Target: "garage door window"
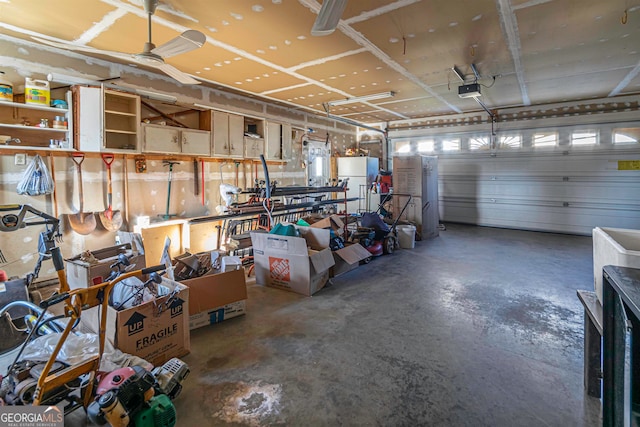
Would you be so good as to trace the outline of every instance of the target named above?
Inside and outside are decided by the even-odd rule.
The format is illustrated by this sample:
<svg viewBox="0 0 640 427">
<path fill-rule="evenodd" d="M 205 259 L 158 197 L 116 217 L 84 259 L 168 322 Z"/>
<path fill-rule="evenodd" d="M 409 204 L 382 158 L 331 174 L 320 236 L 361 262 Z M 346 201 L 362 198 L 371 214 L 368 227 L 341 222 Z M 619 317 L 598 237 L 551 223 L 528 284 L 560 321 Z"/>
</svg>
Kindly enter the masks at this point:
<svg viewBox="0 0 640 427">
<path fill-rule="evenodd" d="M 454 139 L 444 139 L 442 142 L 442 150 L 445 151 L 459 151 L 460 149 L 460 140 L 461 139 L 458 138 Z"/>
<path fill-rule="evenodd" d="M 522 137 L 519 135 L 512 135 L 510 136 L 504 136 L 500 137 L 500 148 L 508 148 L 512 149 L 517 148 L 521 148 L 522 146 Z"/>
<path fill-rule="evenodd" d="M 617 145 L 624 145 L 637 144 L 640 140 L 640 128 L 628 128 L 624 129 L 618 129 L 614 130 L 613 139 L 613 143 Z"/>
<path fill-rule="evenodd" d="M 425 140 L 419 141 L 417 146 L 418 152 L 424 153 L 425 152 L 430 153 L 434 151 L 434 140 L 430 139 L 429 140 Z"/>
<path fill-rule="evenodd" d="M 411 150 L 411 146 L 410 141 L 399 141 L 395 143 L 395 153 L 401 154 L 404 153 L 409 153 Z"/>
<path fill-rule="evenodd" d="M 486 150 L 490 148 L 490 141 L 489 137 L 484 136 L 482 137 L 473 137 L 469 138 L 469 149 L 472 150 Z"/>
<path fill-rule="evenodd" d="M 580 131 L 572 133 L 571 138 L 571 144 L 574 146 L 580 146 L 595 145 L 597 142 L 597 132 L 591 131 Z"/>
<path fill-rule="evenodd" d="M 537 148 L 544 147 L 555 147 L 558 143 L 558 137 L 557 133 L 538 133 L 533 135 L 533 147 Z"/>
</svg>

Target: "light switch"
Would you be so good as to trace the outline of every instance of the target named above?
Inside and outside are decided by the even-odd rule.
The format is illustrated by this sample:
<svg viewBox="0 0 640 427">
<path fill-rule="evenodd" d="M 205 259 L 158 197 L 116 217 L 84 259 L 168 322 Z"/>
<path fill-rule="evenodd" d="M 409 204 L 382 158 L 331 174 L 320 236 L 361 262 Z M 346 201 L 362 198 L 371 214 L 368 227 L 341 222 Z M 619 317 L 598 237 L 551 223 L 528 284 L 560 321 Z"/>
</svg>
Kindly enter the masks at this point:
<svg viewBox="0 0 640 427">
<path fill-rule="evenodd" d="M 25 165 L 26 163 L 26 154 L 24 153 L 16 153 L 14 157 L 14 164 L 17 165 Z"/>
</svg>

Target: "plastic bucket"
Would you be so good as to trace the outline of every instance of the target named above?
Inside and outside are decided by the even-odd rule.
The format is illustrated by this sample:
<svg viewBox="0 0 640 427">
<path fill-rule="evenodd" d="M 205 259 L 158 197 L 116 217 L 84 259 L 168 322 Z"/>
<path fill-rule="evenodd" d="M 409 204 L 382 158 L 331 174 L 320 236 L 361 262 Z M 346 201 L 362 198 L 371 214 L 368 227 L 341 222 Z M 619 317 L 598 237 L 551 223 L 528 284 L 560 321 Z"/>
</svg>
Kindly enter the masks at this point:
<svg viewBox="0 0 640 427">
<path fill-rule="evenodd" d="M 397 225 L 396 227 L 397 229 L 400 248 L 405 249 L 413 249 L 415 245 L 415 239 L 416 227 L 412 225 Z"/>
<path fill-rule="evenodd" d="M 4 77 L 4 72 L 0 71 L 0 101 L 13 102 L 13 87 L 10 81 L 6 80 Z"/>
</svg>

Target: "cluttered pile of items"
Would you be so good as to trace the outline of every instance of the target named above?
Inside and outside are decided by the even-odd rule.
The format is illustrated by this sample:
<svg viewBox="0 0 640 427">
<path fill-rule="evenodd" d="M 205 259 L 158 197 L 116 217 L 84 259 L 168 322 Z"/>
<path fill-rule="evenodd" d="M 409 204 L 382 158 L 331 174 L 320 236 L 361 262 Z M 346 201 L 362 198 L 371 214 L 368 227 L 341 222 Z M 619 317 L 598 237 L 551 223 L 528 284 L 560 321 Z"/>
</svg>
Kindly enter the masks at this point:
<svg viewBox="0 0 640 427">
<path fill-rule="evenodd" d="M 105 263 L 100 263 L 94 253 L 85 253 L 72 261 L 103 270 L 104 275 L 97 281 L 89 268 L 71 267 L 68 272 L 57 243 L 61 236 L 58 219 L 27 205 L 0 206 L 0 232 L 12 232 L 32 225 L 45 226 L 38 243 L 39 259 L 33 272 L 24 279 L 8 280 L 2 283 L 18 283 L 27 289 L 37 278 L 43 261 L 52 260 L 58 277 L 58 290 L 52 294 L 44 296 L 37 304 L 12 294 L 9 301 L 0 301 L 0 316 L 3 328 L 22 334 L 22 345 L 13 350 L 3 339 L 2 351 L 12 350 L 15 354 L 6 371 L 0 375 L 0 405 L 31 405 L 64 406 L 64 415 L 84 406 L 90 421 L 96 425 L 127 426 L 175 426 L 178 418 L 172 400 L 178 397 L 190 368 L 179 357 L 188 353 L 188 315 L 180 316 L 186 287 L 162 276 L 166 265 L 143 268 L 131 264 L 132 256 L 120 250 Z M 174 323 L 162 325 L 163 333 L 145 327 L 144 316 L 140 312 L 146 305 L 159 320 L 165 311 Z M 127 351 L 125 336 L 132 337 L 134 351 Z M 117 321 L 123 320 L 124 329 L 118 328 L 113 319 L 114 313 Z M 67 280 L 67 272 L 71 278 L 72 287 Z M 126 322 L 120 315 L 129 316 Z"/>
</svg>

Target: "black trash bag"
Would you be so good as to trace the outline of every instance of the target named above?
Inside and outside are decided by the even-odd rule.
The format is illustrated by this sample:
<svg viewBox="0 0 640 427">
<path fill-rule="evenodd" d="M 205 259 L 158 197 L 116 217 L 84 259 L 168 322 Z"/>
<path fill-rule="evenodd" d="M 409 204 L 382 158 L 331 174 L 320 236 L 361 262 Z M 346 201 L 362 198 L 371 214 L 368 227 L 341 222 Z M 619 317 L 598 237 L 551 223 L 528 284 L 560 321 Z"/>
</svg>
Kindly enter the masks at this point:
<svg viewBox="0 0 640 427">
<path fill-rule="evenodd" d="M 362 214 L 361 223 L 362 227 L 372 228 L 377 231 L 389 232 L 390 228 L 377 213 L 368 212 Z"/>
</svg>

